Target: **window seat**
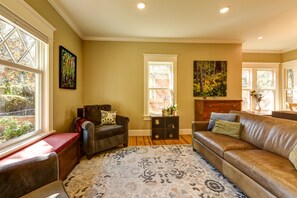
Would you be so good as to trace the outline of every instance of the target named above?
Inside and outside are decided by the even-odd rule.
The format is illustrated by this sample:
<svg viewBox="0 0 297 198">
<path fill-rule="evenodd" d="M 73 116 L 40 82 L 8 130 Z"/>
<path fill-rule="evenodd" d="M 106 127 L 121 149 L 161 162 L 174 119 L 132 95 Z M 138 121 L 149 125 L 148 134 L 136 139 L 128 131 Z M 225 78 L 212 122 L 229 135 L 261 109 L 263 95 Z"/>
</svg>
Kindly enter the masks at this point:
<svg viewBox="0 0 297 198">
<path fill-rule="evenodd" d="M 60 179 L 64 180 L 77 163 L 78 163 L 80 154 L 79 141 L 79 133 L 55 133 L 43 139 L 8 156 L 0 159 L 0 166 L 6 164 L 14 163 L 15 162 L 34 157 L 39 155 L 48 153 L 52 152 L 56 152 L 58 156 L 59 162 L 59 175 Z"/>
</svg>

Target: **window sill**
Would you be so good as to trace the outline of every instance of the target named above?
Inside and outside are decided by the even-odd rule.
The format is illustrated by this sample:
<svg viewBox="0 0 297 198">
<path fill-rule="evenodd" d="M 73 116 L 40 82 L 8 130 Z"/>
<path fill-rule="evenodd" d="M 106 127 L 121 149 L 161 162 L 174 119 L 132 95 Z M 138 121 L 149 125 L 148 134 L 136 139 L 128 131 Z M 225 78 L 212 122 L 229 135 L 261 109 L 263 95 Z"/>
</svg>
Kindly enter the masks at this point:
<svg viewBox="0 0 297 198">
<path fill-rule="evenodd" d="M 142 118 L 143 116 L 143 120 L 147 121 L 151 120 L 151 116 L 149 115 L 143 115 Z"/>
<path fill-rule="evenodd" d="M 54 131 L 44 132 L 38 133 L 21 141 L 14 143 L 11 144 L 5 147 L 0 149 L 0 159 L 5 157 L 11 154 L 28 146 L 29 145 L 38 141 L 49 135 L 54 133 L 56 131 L 52 130 Z"/>
</svg>

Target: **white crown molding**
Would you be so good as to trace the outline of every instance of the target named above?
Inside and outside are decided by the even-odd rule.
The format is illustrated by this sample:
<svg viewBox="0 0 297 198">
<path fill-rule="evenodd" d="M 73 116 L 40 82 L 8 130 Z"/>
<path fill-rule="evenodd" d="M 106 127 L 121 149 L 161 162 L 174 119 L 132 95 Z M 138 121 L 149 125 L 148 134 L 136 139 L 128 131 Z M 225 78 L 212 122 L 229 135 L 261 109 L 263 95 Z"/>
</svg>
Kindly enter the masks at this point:
<svg viewBox="0 0 297 198">
<path fill-rule="evenodd" d="M 83 40 L 98 41 L 113 41 L 132 42 L 158 42 L 177 43 L 209 43 L 228 44 L 242 44 L 243 42 L 244 41 L 238 40 L 225 40 L 205 39 L 199 39 L 191 38 L 187 39 L 181 38 L 144 38 L 124 37 L 109 37 L 91 36 L 86 36 L 82 37 Z"/>
<path fill-rule="evenodd" d="M 257 50 L 247 49 L 243 49 L 242 52 L 245 53 L 273 53 L 280 54 L 284 52 L 281 50 Z"/>
<path fill-rule="evenodd" d="M 291 48 L 281 51 L 284 53 L 292 51 L 297 50 L 297 48 Z"/>
<path fill-rule="evenodd" d="M 285 66 L 295 66 L 297 64 L 297 60 L 291 60 L 289 61 L 283 62 L 282 65 Z"/>
<path fill-rule="evenodd" d="M 82 40 L 83 36 L 83 35 L 79 28 L 77 26 L 69 16 L 67 15 L 65 11 L 62 7 L 58 0 L 48 0 L 48 1 L 60 15 L 67 23 L 78 35 Z"/>
</svg>

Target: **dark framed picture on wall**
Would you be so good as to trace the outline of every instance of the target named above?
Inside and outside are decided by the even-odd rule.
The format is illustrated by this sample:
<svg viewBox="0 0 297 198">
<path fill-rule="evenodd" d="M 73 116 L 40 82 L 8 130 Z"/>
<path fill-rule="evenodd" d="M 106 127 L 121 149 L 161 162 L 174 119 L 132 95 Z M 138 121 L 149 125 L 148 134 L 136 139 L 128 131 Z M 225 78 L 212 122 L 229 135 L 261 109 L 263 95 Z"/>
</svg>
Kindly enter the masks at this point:
<svg viewBox="0 0 297 198">
<path fill-rule="evenodd" d="M 59 88 L 68 89 L 76 89 L 76 73 L 77 57 L 72 53 L 66 49 L 62 46 L 60 46 L 59 49 Z"/>
<path fill-rule="evenodd" d="M 193 61 L 193 96 L 204 97 L 211 96 L 215 97 L 216 96 L 223 97 L 227 96 L 227 61 L 219 61 L 221 60 L 215 61 L 203 61 L 197 60 Z"/>
</svg>

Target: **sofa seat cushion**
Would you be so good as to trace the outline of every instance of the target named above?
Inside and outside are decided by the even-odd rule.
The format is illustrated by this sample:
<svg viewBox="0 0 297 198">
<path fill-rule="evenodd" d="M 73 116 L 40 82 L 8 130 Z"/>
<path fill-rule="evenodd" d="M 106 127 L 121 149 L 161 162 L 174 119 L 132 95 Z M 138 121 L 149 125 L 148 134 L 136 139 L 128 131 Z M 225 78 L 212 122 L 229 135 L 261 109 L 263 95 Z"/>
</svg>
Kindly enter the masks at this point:
<svg viewBox="0 0 297 198">
<path fill-rule="evenodd" d="M 194 137 L 207 147 L 217 154 L 221 157 L 224 158 L 224 152 L 230 150 L 250 149 L 257 149 L 256 147 L 248 143 L 236 138 L 224 135 L 218 134 L 213 133 L 208 131 L 204 131 L 200 132 L 194 132 Z"/>
<path fill-rule="evenodd" d="M 224 156 L 226 161 L 244 173 L 251 178 L 278 197 L 297 197 L 297 172 L 294 167 L 292 163 L 287 159 L 281 156 L 262 150 L 231 150 L 225 152 Z"/>
<path fill-rule="evenodd" d="M 121 125 L 107 125 L 99 126 L 101 125 L 96 125 L 95 128 L 95 135 L 94 139 L 97 140 L 98 140 L 110 137 L 117 135 L 124 134 L 125 131 L 123 126 Z"/>
</svg>

